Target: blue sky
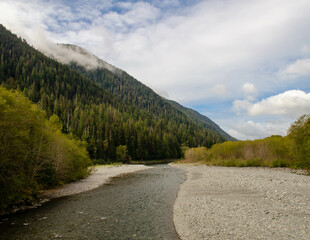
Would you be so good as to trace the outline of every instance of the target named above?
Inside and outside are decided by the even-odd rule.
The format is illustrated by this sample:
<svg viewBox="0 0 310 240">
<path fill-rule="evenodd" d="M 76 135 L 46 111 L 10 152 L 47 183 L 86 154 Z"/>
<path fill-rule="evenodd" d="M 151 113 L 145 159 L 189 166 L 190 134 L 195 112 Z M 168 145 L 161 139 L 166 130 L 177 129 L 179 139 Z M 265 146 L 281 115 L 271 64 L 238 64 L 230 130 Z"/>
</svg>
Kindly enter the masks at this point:
<svg viewBox="0 0 310 240">
<path fill-rule="evenodd" d="M 241 139 L 263 138 L 273 134 L 285 135 L 288 128 L 300 115 L 310 113 L 310 0 L 235 0 L 231 1 L 223 0 L 192 1 L 164 0 L 132 1 L 96 0 L 89 1 L 57 0 L 50 1 L 40 0 L 0 0 L 0 23 L 24 38 L 35 47 L 48 54 L 54 43 L 72 43 L 83 47 L 104 60 L 124 70 L 165 97 L 179 102 L 187 107 L 191 107 L 208 116 L 234 137 Z"/>
</svg>

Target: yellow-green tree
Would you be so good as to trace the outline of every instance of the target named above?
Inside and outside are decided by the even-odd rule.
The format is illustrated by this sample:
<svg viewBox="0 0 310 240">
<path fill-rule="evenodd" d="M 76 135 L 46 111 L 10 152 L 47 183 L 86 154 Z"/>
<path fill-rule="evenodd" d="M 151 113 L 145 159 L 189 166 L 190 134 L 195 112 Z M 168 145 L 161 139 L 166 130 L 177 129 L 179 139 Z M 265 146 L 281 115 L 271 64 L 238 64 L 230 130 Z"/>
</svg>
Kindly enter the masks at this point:
<svg viewBox="0 0 310 240">
<path fill-rule="evenodd" d="M 310 114 L 301 116 L 297 121 L 295 121 L 291 126 L 288 133 L 288 136 L 291 141 L 291 153 L 296 160 L 298 165 L 296 166 L 310 169 Z"/>
<path fill-rule="evenodd" d="M 85 147 L 85 143 L 75 139 L 71 136 L 64 135 L 61 131 L 61 125 L 57 116 L 52 116 L 49 121 L 45 116 L 45 113 L 32 103 L 20 93 L 0 87 L 0 197 L 0 210 L 14 204 L 33 202 L 37 196 L 39 190 L 45 187 L 75 180 L 86 176 L 88 172 L 87 168 L 90 164 L 90 160 Z"/>
<path fill-rule="evenodd" d="M 129 153 L 128 155 L 128 150 L 126 145 L 121 145 L 116 148 L 116 155 L 117 161 L 124 163 L 129 163 L 131 159 L 130 158 Z"/>
</svg>

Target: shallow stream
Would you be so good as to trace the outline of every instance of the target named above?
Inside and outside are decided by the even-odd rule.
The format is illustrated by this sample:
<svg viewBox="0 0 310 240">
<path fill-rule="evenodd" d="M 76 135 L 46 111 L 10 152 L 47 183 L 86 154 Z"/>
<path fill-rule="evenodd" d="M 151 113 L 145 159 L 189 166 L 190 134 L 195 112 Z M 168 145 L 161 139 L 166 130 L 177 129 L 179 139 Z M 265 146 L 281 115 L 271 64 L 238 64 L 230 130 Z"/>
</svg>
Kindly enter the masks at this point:
<svg viewBox="0 0 310 240">
<path fill-rule="evenodd" d="M 106 240 L 114 239 L 121 240 L 126 239 L 157 240 L 162 239 L 171 240 L 178 239 L 174 226 L 172 213 L 173 207 L 180 184 L 185 181 L 186 177 L 183 171 L 166 165 L 155 165 L 153 168 L 115 178 L 109 183 L 93 190 L 72 196 L 54 199 L 44 204 L 39 208 L 0 217 L 0 239 L 28 240 L 43 239 L 69 239 L 67 240 L 84 239 L 91 240 L 95 239 Z"/>
</svg>

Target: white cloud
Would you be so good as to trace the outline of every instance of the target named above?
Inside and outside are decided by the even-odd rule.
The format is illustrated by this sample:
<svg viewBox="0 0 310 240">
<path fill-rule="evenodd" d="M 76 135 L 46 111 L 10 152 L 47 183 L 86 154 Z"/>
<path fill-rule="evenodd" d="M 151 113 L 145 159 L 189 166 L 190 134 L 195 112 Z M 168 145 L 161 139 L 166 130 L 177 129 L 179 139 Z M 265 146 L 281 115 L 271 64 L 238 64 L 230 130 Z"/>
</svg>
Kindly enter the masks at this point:
<svg viewBox="0 0 310 240">
<path fill-rule="evenodd" d="M 306 76 L 310 75 L 310 58 L 306 58 L 308 59 L 299 59 L 297 60 L 293 63 L 287 66 L 285 69 L 280 71 L 279 73 L 280 77 L 285 78 L 295 78 L 299 77 Z"/>
<path fill-rule="evenodd" d="M 217 85 L 212 88 L 212 92 L 218 96 L 225 96 L 227 94 L 227 90 L 225 85 L 221 84 L 219 84 Z"/>
<path fill-rule="evenodd" d="M 205 1 L 189 9 L 185 9 L 181 14 L 165 17 L 157 22 L 124 35 L 119 35 L 113 47 L 119 52 L 116 60 L 112 55 L 113 62 L 117 61 L 117 65 L 127 70 L 139 79 L 147 84 L 155 82 L 163 86 L 173 99 L 182 99 L 183 103 L 194 101 L 201 102 L 214 97 L 214 94 L 204 95 L 204 98 L 200 98 L 207 89 L 211 89 L 217 84 L 226 85 L 229 91 L 226 97 L 233 99 L 243 91 L 237 87 L 242 83 L 247 82 L 251 79 L 270 74 L 269 72 L 264 72 L 264 66 L 271 68 L 278 68 L 279 59 L 294 53 L 299 43 L 295 38 L 296 34 L 306 34 L 297 32 L 295 26 L 310 20 L 310 15 L 303 9 L 310 9 L 310 2 L 298 1 L 293 4 L 289 1 L 228 1 L 224 4 L 216 1 Z M 195 85 L 197 92 L 185 99 L 183 93 Z M 267 76 L 259 84 L 267 86 Z M 182 83 L 183 87 L 176 91 L 175 86 Z"/>
<path fill-rule="evenodd" d="M 248 140 L 259 139 L 268 137 L 272 135 L 280 135 L 285 136 L 287 133 L 288 128 L 290 124 L 286 121 L 269 122 L 265 123 L 255 122 L 251 120 L 246 121 L 240 120 L 239 121 L 235 121 L 233 125 L 232 124 L 227 132 L 232 136 L 240 140 Z"/>
<path fill-rule="evenodd" d="M 308 44 L 304 44 L 301 48 L 301 53 L 307 55 L 309 55 L 310 53 L 310 46 Z"/>
<path fill-rule="evenodd" d="M 247 100 L 238 100 L 234 101 L 233 106 L 234 112 L 241 113 L 245 111 L 248 115 L 253 116 L 263 116 L 270 115 L 283 116 L 295 119 L 304 114 L 310 113 L 310 94 L 300 90 L 292 90 L 273 96 L 272 96 L 255 103 L 253 103 Z"/>
<path fill-rule="evenodd" d="M 164 90 L 158 87 L 156 87 L 152 86 L 153 91 L 157 93 L 159 95 L 167 99 L 169 99 L 169 94 Z"/>
<path fill-rule="evenodd" d="M 179 0 L 159 0 L 154 2 L 156 3 L 156 4 L 162 7 L 175 7 L 180 5 L 180 4 Z"/>
<path fill-rule="evenodd" d="M 251 96 L 256 94 L 257 92 L 257 90 L 254 85 L 255 84 L 249 83 L 248 82 L 246 83 L 242 86 L 242 89 L 246 96 Z"/>
<path fill-rule="evenodd" d="M 214 97 L 214 94 L 205 95 L 206 89 L 210 90 L 216 85 L 224 85 L 231 91 L 227 91 L 226 98 L 234 99 L 244 92 L 237 87 L 253 79 L 270 79 L 270 73 L 263 69 L 280 68 L 279 61 L 283 61 L 283 57 L 293 57 L 308 45 L 310 21 L 310 2 L 305 0 L 297 0 L 293 2 L 289 0 L 251 1 L 240 0 L 232 1 L 202 1 L 190 7 L 183 7 L 179 1 L 165 1 L 166 6 L 172 6 L 173 12 L 161 10 L 157 1 L 149 2 L 91 1 L 79 1 L 71 6 L 64 1 L 27 1 L 3 1 L 0 6 L 0 21 L 16 32 L 23 35 L 35 45 L 44 45 L 34 37 L 36 31 L 34 26 L 38 26 L 50 41 L 78 44 L 116 66 L 122 68 L 148 85 L 157 84 L 174 99 L 183 99 L 183 103 L 194 101 L 200 102 Z M 197 92 L 184 99 L 184 92 L 193 85 Z M 268 85 L 266 80 L 262 80 L 257 87 Z M 109 10 L 111 6 L 117 6 L 121 11 Z M 183 87 L 176 91 L 175 86 L 180 83 Z"/>
<path fill-rule="evenodd" d="M 154 22 L 158 18 L 160 14 L 160 10 L 149 3 L 141 2 L 132 3 L 128 2 L 121 2 L 116 5 L 124 10 L 126 10 L 125 13 L 120 13 L 113 11 L 109 12 L 102 16 L 102 24 L 113 31 L 117 30 L 126 32 L 131 30 L 131 28 L 137 28 L 144 27 Z"/>
<path fill-rule="evenodd" d="M 233 109 L 235 113 L 240 114 L 245 112 L 243 111 L 248 111 L 248 109 L 250 109 L 252 105 L 252 104 L 249 100 L 245 99 L 243 100 L 235 100 L 233 103 Z"/>
<path fill-rule="evenodd" d="M 148 86 L 154 86 L 173 100 L 177 100 L 186 105 L 219 101 L 228 102 L 243 98 L 234 102 L 234 110 L 238 113 L 245 113 L 251 116 L 281 115 L 294 118 L 308 108 L 304 105 L 305 97 L 300 94 L 296 98 L 300 102 L 297 106 L 291 96 L 282 96 L 279 92 L 308 86 L 306 80 L 300 80 L 301 85 L 297 85 L 293 78 L 310 75 L 310 0 L 270 0 L 200 1 L 188 1 L 191 5 L 184 5 L 183 1 L 171 0 L 162 1 L 157 0 L 132 2 L 128 1 L 100 0 L 70 2 L 62 0 L 30 0 L 1 0 L 0 5 L 0 22 L 17 34 L 21 35 L 37 48 L 51 52 L 55 42 L 77 44 L 114 65 L 126 71 Z M 257 102 L 256 98 L 268 95 L 272 89 L 276 96 Z M 292 81 L 281 81 L 281 87 L 277 80 L 278 76 L 292 79 Z M 292 59 L 299 59 L 294 63 L 288 64 Z M 255 78 L 255 85 L 251 83 Z"/>
</svg>

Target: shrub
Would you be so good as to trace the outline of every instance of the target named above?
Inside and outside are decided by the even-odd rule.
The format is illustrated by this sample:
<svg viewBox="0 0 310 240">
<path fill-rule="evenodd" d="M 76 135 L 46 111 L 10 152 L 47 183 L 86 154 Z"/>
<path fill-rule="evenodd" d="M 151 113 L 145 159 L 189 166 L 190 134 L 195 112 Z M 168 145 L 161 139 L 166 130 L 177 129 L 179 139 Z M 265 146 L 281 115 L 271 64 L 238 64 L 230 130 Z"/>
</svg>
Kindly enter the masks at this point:
<svg viewBox="0 0 310 240">
<path fill-rule="evenodd" d="M 203 161 L 205 161 L 207 158 L 209 154 L 207 148 L 203 147 L 200 147 L 196 148 L 191 148 L 186 150 L 185 155 L 185 159 L 190 162 Z"/>
<path fill-rule="evenodd" d="M 291 126 L 288 132 L 288 136 L 290 140 L 290 152 L 292 156 L 296 159 L 296 167 L 298 167 L 310 169 L 310 114 L 301 116 L 297 121 L 295 121 Z"/>
<path fill-rule="evenodd" d="M 75 139 L 71 136 L 64 135 L 61 131 L 61 125 L 57 116 L 53 116 L 47 121 L 44 112 L 18 92 L 10 91 L 0 87 L 0 197 L 0 210 L 6 208 L 11 204 L 29 203 L 37 198 L 38 193 L 43 187 L 47 187 L 75 180 L 84 177 L 88 174 L 87 168 L 90 164 L 90 160 L 84 143 Z"/>
<path fill-rule="evenodd" d="M 289 139 L 286 137 L 276 136 L 272 136 L 261 140 L 247 141 L 240 141 L 232 142 L 230 141 L 213 145 L 210 150 L 203 148 L 194 148 L 186 150 L 185 157 L 186 161 L 202 161 L 207 164 L 214 165 L 232 167 L 259 167 L 257 166 L 271 167 L 288 166 L 293 167 L 294 163 L 289 153 Z"/>
<path fill-rule="evenodd" d="M 129 155 L 128 150 L 126 145 L 121 145 L 116 148 L 116 158 L 118 162 L 127 163 L 129 163 L 131 159 Z"/>
</svg>

